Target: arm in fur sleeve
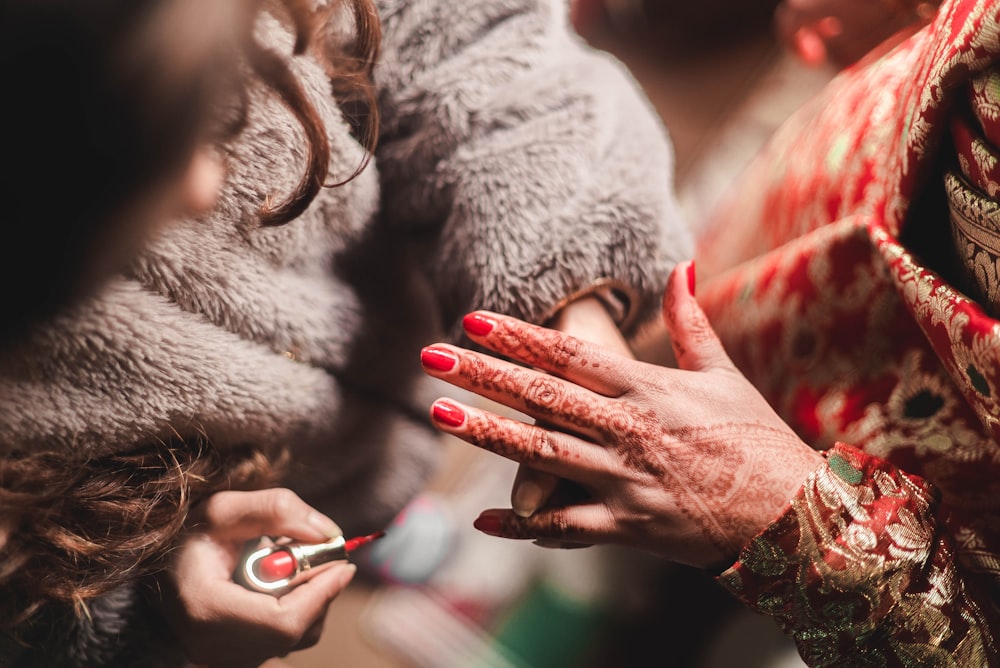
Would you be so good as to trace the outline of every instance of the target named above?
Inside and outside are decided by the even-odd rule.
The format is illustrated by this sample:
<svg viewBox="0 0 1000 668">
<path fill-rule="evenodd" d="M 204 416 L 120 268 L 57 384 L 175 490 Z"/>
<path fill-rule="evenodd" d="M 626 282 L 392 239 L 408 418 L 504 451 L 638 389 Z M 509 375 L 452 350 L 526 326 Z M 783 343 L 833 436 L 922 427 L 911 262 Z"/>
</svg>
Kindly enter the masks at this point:
<svg viewBox="0 0 1000 668">
<path fill-rule="evenodd" d="M 624 67 L 607 54 L 589 48 L 569 30 L 564 0 L 380 0 L 384 34 L 382 60 L 376 74 L 383 127 L 377 158 L 383 181 L 383 223 L 427 243 L 423 258 L 442 307 L 445 326 L 451 329 L 465 312 L 479 307 L 545 323 L 566 299 L 600 285 L 618 291 L 628 305 L 623 331 L 627 336 L 656 314 L 669 269 L 692 252 L 690 234 L 673 199 L 672 150 L 659 118 Z"/>
</svg>

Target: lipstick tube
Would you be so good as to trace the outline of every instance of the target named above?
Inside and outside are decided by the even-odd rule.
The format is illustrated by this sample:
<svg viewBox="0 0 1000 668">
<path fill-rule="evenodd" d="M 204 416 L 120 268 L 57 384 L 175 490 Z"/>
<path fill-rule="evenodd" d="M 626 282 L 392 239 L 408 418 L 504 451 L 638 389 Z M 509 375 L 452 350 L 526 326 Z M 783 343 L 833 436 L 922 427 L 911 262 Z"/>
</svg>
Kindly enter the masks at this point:
<svg viewBox="0 0 1000 668">
<path fill-rule="evenodd" d="M 286 544 L 274 544 L 259 548 L 249 554 L 241 563 L 234 577 L 236 581 L 251 590 L 265 593 L 278 594 L 289 588 L 299 574 L 315 566 L 333 561 L 349 559 L 349 553 L 358 547 L 384 535 L 384 531 L 347 540 L 342 536 L 317 544 L 290 543 Z"/>
</svg>

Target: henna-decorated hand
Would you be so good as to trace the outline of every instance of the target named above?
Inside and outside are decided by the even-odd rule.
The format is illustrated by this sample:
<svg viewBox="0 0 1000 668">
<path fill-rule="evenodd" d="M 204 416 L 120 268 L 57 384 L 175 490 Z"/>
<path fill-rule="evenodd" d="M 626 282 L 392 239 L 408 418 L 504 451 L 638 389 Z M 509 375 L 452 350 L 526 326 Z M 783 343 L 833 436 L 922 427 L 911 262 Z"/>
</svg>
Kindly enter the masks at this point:
<svg viewBox="0 0 1000 668">
<path fill-rule="evenodd" d="M 483 532 L 501 537 L 572 543 L 615 543 L 648 550 L 675 561 L 699 567 L 719 567 L 731 564 L 744 544 L 779 515 L 812 470 L 821 464 L 823 457 L 800 440 L 731 362 L 693 296 L 691 264 L 676 268 L 665 293 L 664 314 L 678 364 L 676 369 L 635 361 L 565 334 L 494 313 L 478 312 L 466 316 L 465 328 L 474 341 L 519 364 L 454 346 L 435 344 L 421 352 L 427 373 L 519 411 L 553 428 L 527 424 L 445 398 L 435 402 L 430 412 L 437 427 L 494 453 L 578 484 L 588 498 L 567 505 L 543 507 L 530 517 L 520 517 L 511 510 L 486 509 L 474 523 Z"/>
<path fill-rule="evenodd" d="M 634 359 L 631 349 L 604 305 L 598 298 L 590 296 L 568 303 L 556 316 L 550 326 L 559 331 L 601 346 L 605 349 Z M 511 500 L 512 510 L 526 518 L 547 503 L 565 496 L 567 484 L 557 477 L 522 464 L 518 468 L 512 487 Z M 569 548 L 581 546 L 573 544 L 540 542 L 542 546 Z"/>
</svg>

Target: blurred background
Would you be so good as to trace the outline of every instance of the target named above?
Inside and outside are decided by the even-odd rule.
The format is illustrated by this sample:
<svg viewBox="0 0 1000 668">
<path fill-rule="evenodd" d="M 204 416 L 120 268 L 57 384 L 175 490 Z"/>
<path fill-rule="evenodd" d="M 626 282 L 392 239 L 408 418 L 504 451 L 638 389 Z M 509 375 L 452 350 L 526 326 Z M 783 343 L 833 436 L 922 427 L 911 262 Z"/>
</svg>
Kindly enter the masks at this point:
<svg viewBox="0 0 1000 668">
<path fill-rule="evenodd" d="M 357 668 L 612 668 L 653 666 L 683 668 L 802 668 L 793 646 L 768 620 L 741 608 L 701 571 L 668 564 L 642 553 L 605 547 L 560 551 L 485 536 L 472 529 L 472 521 L 485 507 L 507 507 L 515 465 L 446 436 L 447 462 L 429 489 L 399 516 L 385 538 L 357 553 L 360 573 L 331 608 L 322 642 L 285 659 L 294 668 L 349 666 Z M 830 78 L 832 71 L 803 66 L 779 46 L 770 27 L 775 0 L 672 2 L 665 0 L 577 0 L 573 5 L 573 24 L 583 39 L 619 58 L 634 73 L 671 133 L 676 155 L 676 189 L 687 218 L 696 228 L 706 212 L 777 125 Z M 662 343 L 654 334 L 640 345 L 639 356 L 655 362 Z M 457 396 L 455 388 L 442 386 L 441 395 Z"/>
</svg>

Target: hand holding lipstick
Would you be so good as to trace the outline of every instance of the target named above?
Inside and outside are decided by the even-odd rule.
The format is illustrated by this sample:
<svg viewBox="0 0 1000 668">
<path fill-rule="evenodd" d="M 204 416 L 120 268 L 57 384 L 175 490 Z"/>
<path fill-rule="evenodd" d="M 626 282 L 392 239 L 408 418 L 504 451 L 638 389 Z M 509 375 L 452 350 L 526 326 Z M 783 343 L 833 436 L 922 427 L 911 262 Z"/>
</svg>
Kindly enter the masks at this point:
<svg viewBox="0 0 1000 668">
<path fill-rule="evenodd" d="M 526 518 L 504 509 L 485 510 L 474 523 L 481 531 L 501 537 L 575 543 L 615 543 L 649 550 L 672 560 L 700 567 L 729 565 L 742 546 L 780 513 L 811 471 L 823 462 L 822 456 L 800 440 L 732 364 L 693 296 L 693 275 L 684 264 L 671 277 L 665 296 L 664 313 L 679 369 L 643 363 L 561 333 L 493 313 L 479 312 L 466 316 L 466 330 L 473 340 L 514 362 L 444 344 L 431 345 L 421 353 L 425 370 L 431 375 L 519 411 L 552 428 L 530 425 L 448 399 L 437 400 L 430 411 L 438 428 L 497 454 L 579 485 L 587 498 L 567 504 L 545 506 Z"/>
<path fill-rule="evenodd" d="M 267 659 L 311 646 L 319 640 L 328 606 L 351 580 L 356 568 L 345 560 L 315 566 L 296 578 L 296 586 L 280 596 L 266 595 L 251 591 L 233 581 L 232 576 L 243 555 L 247 541 L 265 535 L 283 536 L 305 543 L 323 543 L 340 536 L 340 530 L 334 522 L 310 507 L 288 489 L 269 489 L 252 492 L 221 492 L 214 495 L 198 508 L 199 514 L 188 522 L 189 530 L 161 585 L 164 590 L 161 603 L 164 615 L 188 656 L 195 663 L 217 666 L 258 666 Z"/>
<path fill-rule="evenodd" d="M 347 560 L 354 550 L 385 535 L 383 530 L 375 533 L 345 540 L 342 535 L 321 543 L 271 542 L 262 546 L 258 545 L 248 552 L 238 563 L 233 579 L 253 591 L 275 595 L 281 595 L 301 581 L 304 574 L 310 569 L 330 562 Z"/>
</svg>

